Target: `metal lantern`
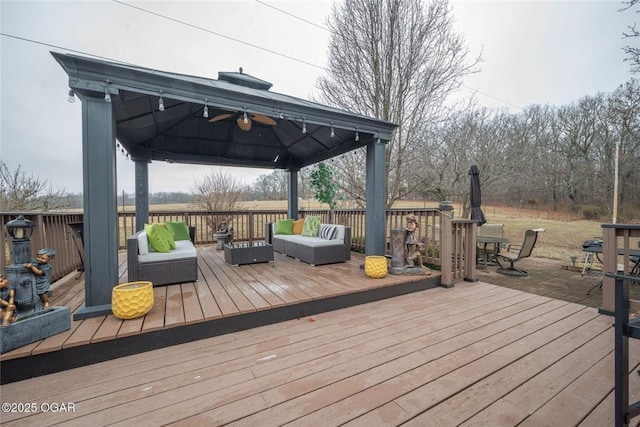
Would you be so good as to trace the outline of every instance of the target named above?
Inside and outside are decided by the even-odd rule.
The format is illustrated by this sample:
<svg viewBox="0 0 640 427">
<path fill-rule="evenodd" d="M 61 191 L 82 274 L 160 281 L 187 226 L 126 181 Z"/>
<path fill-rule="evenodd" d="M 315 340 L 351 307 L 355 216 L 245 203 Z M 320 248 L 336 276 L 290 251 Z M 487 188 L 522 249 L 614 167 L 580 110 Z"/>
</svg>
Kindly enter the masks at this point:
<svg viewBox="0 0 640 427">
<path fill-rule="evenodd" d="M 35 223 L 27 219 L 25 219 L 23 215 L 20 215 L 15 219 L 4 225 L 13 240 L 26 240 L 30 239 L 32 233 L 35 226 Z"/>
<path fill-rule="evenodd" d="M 5 227 L 12 239 L 12 249 L 11 258 L 12 264 L 21 265 L 26 262 L 31 258 L 31 243 L 30 239 L 35 225 L 35 223 L 27 219 L 25 219 L 23 215 L 19 215 L 16 219 L 8 222 Z"/>
<path fill-rule="evenodd" d="M 32 252 L 30 239 L 35 225 L 32 221 L 25 219 L 23 215 L 19 215 L 17 218 L 5 224 L 6 229 L 11 238 L 11 265 L 6 266 L 5 269 L 9 284 L 15 291 L 15 297 L 16 313 L 20 316 L 35 311 L 37 303 L 39 299 L 35 291 L 35 276 L 30 270 L 24 267 L 24 263 L 30 261 Z"/>
</svg>

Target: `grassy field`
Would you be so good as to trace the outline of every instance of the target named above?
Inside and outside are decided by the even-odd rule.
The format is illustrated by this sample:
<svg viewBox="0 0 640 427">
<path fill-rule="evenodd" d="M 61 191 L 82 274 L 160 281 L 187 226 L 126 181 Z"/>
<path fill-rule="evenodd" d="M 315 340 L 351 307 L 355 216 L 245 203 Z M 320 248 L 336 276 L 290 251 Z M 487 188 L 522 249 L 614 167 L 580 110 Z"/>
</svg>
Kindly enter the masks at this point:
<svg viewBox="0 0 640 427">
<path fill-rule="evenodd" d="M 582 242 L 601 236 L 601 222 L 581 220 L 575 214 L 532 209 L 523 209 L 511 207 L 484 205 L 483 210 L 489 223 L 504 224 L 505 237 L 515 244 L 519 244 L 522 240 L 526 229 L 533 228 L 541 228 L 546 231 L 539 234 L 539 238 L 534 251 L 534 256 L 556 259 L 568 262 L 571 256 L 577 256 L 579 262 L 584 256 L 581 250 Z M 286 201 L 249 201 L 240 203 L 239 210 L 267 210 L 286 209 Z M 406 201 L 401 201 L 393 207 L 404 209 L 438 207 L 438 202 Z M 300 209 L 326 209 L 329 207 L 314 200 L 304 200 L 299 203 Z M 180 210 L 189 209 L 189 205 L 161 205 L 151 206 L 149 210 Z M 460 206 L 453 205 L 456 213 L 460 212 Z"/>
<path fill-rule="evenodd" d="M 523 241 L 525 230 L 532 228 L 541 228 L 546 231 L 540 233 L 533 254 L 537 257 L 542 257 L 566 261 L 569 265 L 571 256 L 576 256 L 579 262 L 585 257 L 581 250 L 583 241 L 601 237 L 601 222 L 581 220 L 574 214 L 563 212 L 556 212 L 543 210 L 525 209 L 501 206 L 482 206 L 488 223 L 499 224 L 504 224 L 505 237 L 515 244 L 519 244 Z M 399 207 L 421 207 L 420 203 L 413 202 L 413 206 L 407 201 L 403 201 Z M 454 205 L 455 211 L 459 212 L 460 207 Z"/>
</svg>

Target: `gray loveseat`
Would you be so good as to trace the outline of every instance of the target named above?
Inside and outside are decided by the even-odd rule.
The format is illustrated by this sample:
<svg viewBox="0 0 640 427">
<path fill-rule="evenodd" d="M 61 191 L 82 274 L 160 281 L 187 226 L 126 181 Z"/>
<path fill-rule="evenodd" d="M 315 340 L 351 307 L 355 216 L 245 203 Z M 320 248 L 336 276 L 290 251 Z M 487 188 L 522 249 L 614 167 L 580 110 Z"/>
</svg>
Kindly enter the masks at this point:
<svg viewBox="0 0 640 427">
<path fill-rule="evenodd" d="M 276 227 L 275 223 L 267 223 L 265 229 L 266 242 L 273 245 L 273 250 L 283 254 L 306 262 L 314 266 L 349 261 L 351 257 L 351 228 L 343 225 L 325 224 L 320 224 L 321 230 L 323 225 L 336 226 L 336 232 L 331 239 L 327 239 L 319 237 L 310 237 L 299 234 L 286 235 L 280 234 L 275 234 Z"/>
<path fill-rule="evenodd" d="M 198 277 L 197 252 L 194 245 L 195 239 L 195 227 L 189 226 L 189 240 L 182 240 L 176 241 L 176 248 L 167 253 L 154 252 L 145 247 L 147 240 L 145 232 L 141 231 L 127 238 L 128 281 L 151 281 L 154 286 L 196 281 Z"/>
</svg>

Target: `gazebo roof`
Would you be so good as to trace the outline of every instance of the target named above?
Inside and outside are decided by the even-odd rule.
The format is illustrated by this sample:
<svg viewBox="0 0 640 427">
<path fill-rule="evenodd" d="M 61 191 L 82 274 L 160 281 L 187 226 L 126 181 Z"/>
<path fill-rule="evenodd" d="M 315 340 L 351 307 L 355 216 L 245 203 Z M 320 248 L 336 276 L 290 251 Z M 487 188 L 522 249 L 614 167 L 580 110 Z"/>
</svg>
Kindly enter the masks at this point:
<svg viewBox="0 0 640 427">
<path fill-rule="evenodd" d="M 220 72 L 217 79 L 185 75 L 72 55 L 51 52 L 69 76 L 69 87 L 80 96 L 104 96 L 105 92 L 110 94 L 116 122 L 116 137 L 133 160 L 271 168 L 295 170 L 361 147 L 376 140 L 387 141 L 391 139 L 395 124 L 270 91 L 272 84 L 241 72 Z M 213 122 L 209 120 L 221 115 L 225 117 Z M 160 111 L 160 98 L 165 110 Z M 208 111 L 207 118 L 204 113 L 205 105 Z"/>
</svg>

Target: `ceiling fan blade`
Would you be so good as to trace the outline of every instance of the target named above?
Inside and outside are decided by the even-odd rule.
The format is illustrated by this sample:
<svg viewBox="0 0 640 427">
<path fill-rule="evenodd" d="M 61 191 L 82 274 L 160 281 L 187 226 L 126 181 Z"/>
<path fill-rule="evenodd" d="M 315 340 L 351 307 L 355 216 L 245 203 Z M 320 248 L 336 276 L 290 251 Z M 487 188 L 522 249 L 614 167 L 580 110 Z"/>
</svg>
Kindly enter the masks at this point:
<svg viewBox="0 0 640 427">
<path fill-rule="evenodd" d="M 251 114 L 249 117 L 257 122 L 267 125 L 274 126 L 278 123 L 273 119 L 265 115 Z"/>
<path fill-rule="evenodd" d="M 236 115 L 236 113 L 227 113 L 219 115 L 212 117 L 214 118 L 209 119 L 209 122 L 214 122 L 230 118 Z"/>
<path fill-rule="evenodd" d="M 240 129 L 244 131 L 248 131 L 251 129 L 252 123 L 250 119 L 247 120 L 247 123 L 244 122 L 244 118 L 242 117 L 238 117 L 238 118 L 236 121 L 236 122 Z"/>
</svg>

